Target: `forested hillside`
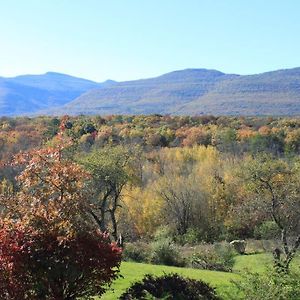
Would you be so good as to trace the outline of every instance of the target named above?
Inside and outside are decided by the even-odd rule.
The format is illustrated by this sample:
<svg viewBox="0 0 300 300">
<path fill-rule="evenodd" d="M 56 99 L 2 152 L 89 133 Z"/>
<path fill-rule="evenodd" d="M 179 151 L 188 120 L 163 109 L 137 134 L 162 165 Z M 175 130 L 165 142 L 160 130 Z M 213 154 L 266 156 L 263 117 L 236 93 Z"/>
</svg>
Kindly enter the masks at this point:
<svg viewBox="0 0 300 300">
<path fill-rule="evenodd" d="M 67 113 L 72 114 L 147 114 L 156 113 L 180 115 L 200 115 L 204 114 L 223 115 L 300 115 L 300 68 L 283 70 L 247 76 L 228 74 L 213 70 L 199 69 L 190 69 L 172 72 L 158 77 L 149 79 L 116 83 L 107 87 L 87 92 L 55 112 L 61 114 Z"/>
<path fill-rule="evenodd" d="M 259 116 L 268 115 L 272 116 L 295 115 L 300 115 L 300 68 L 296 68 L 251 75 L 226 74 L 216 70 L 198 69 L 190 69 L 175 71 L 153 78 L 121 82 L 110 80 L 99 83 L 62 74 L 50 72 L 43 75 L 28 75 L 11 78 L 0 78 L 0 116 L 35 115 L 77 115 L 84 114 L 88 115 L 135 114 L 152 114 L 157 113 L 175 115 L 244 115 Z"/>
</svg>

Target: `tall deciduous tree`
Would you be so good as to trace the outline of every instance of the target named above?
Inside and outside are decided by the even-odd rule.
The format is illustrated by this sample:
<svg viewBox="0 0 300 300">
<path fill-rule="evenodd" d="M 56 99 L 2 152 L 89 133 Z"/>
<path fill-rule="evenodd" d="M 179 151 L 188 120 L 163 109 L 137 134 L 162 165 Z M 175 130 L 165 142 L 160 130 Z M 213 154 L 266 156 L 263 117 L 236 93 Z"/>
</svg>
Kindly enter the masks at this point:
<svg viewBox="0 0 300 300">
<path fill-rule="evenodd" d="M 133 170 L 134 153 L 131 151 L 121 146 L 114 147 L 107 147 L 96 150 L 79 160 L 80 162 L 91 175 L 91 188 L 93 196 L 93 206 L 89 209 L 90 213 L 100 228 L 101 232 L 110 231 L 109 226 L 111 229 L 111 234 L 116 241 L 118 237 L 117 210 L 121 207 L 121 203 L 120 203 L 122 192 L 127 183 L 128 183 L 134 179 L 136 170 Z"/>
<path fill-rule="evenodd" d="M 16 156 L 13 164 L 22 170 L 17 178 L 19 185 L 19 191 L 8 200 L 4 193 L 1 198 L 1 206 L 0 241 L 0 292 L 2 299 L 30 299 L 73 300 L 78 298 L 89 299 L 104 292 L 106 285 L 111 283 L 117 276 L 121 258 L 121 250 L 109 240 L 107 234 L 98 232 L 89 212 L 92 206 L 86 184 L 90 176 L 82 167 L 64 157 L 64 146 L 56 146 L 20 154 Z"/>
<path fill-rule="evenodd" d="M 257 206 L 257 210 L 262 210 L 266 217 L 272 218 L 281 231 L 281 238 L 284 254 L 283 259 L 278 252 L 275 257 L 277 265 L 287 271 L 292 260 L 300 244 L 300 182 L 300 167 L 299 162 L 293 162 L 289 163 L 281 159 L 275 159 L 267 154 L 254 159 L 248 160 L 244 165 L 244 174 L 245 178 L 248 182 L 248 188 L 253 189 L 261 205 Z M 293 240 L 293 243 L 289 243 L 289 238 Z"/>
<path fill-rule="evenodd" d="M 19 205 L 16 205 L 13 211 L 9 211 L 11 216 L 20 219 L 24 222 L 31 224 L 40 220 L 45 220 L 47 224 L 60 229 L 64 228 L 68 231 L 72 230 L 79 226 L 81 227 L 90 220 L 86 218 L 87 212 L 91 205 L 86 187 L 87 179 L 91 176 L 82 167 L 68 159 L 64 158 L 64 147 L 60 145 L 36 150 L 25 153 L 21 153 L 15 157 L 13 164 L 23 169 L 17 178 L 19 185 L 19 191 L 15 197 Z"/>
</svg>

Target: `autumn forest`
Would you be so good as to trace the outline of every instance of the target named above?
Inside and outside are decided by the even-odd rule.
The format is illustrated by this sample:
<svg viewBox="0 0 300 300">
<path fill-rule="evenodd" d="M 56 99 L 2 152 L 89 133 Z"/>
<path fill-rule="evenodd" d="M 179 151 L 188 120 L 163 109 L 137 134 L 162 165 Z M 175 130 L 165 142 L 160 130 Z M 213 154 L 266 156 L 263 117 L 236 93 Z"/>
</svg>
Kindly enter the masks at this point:
<svg viewBox="0 0 300 300">
<path fill-rule="evenodd" d="M 276 268 L 287 274 L 296 255 L 300 242 L 300 198 L 300 118 L 263 117 L 165 116 L 156 114 L 147 116 L 131 116 L 115 115 L 103 117 L 98 116 L 17 118 L 1 117 L 0 122 L 0 144 L 1 260 L 0 290 L 7 296 L 2 299 L 73 299 L 104 294 L 104 286 L 117 278 L 121 260 L 190 267 L 228 272 L 232 271 L 232 254 L 227 243 L 233 240 L 267 240 L 279 243 L 282 250 L 274 256 Z M 201 254 L 188 256 L 187 246 L 212 245 L 221 244 L 221 251 L 211 249 Z M 237 249 L 242 255 L 246 249 Z"/>
</svg>

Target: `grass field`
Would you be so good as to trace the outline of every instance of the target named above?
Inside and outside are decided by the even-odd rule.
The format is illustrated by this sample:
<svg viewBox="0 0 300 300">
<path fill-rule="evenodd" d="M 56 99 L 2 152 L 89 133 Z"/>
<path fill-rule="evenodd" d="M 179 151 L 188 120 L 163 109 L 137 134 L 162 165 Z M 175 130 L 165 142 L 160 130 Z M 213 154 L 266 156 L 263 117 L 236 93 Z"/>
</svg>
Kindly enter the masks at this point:
<svg viewBox="0 0 300 300">
<path fill-rule="evenodd" d="M 235 265 L 232 273 L 202 270 L 164 266 L 129 262 L 123 262 L 121 268 L 121 273 L 123 277 L 116 280 L 112 286 L 113 291 L 109 291 L 100 299 L 109 300 L 115 300 L 134 282 L 143 278 L 144 275 L 149 273 L 157 275 L 160 275 L 164 273 L 178 273 L 184 276 L 202 280 L 209 283 L 216 288 L 219 294 L 224 295 L 225 292 L 232 288 L 231 281 L 239 278 L 239 274 L 247 269 L 248 270 L 254 272 L 264 272 L 272 263 L 272 258 L 271 254 L 255 254 L 251 255 L 237 256 Z M 293 263 L 292 267 L 295 268 L 300 265 L 300 257 L 298 256 Z"/>
</svg>

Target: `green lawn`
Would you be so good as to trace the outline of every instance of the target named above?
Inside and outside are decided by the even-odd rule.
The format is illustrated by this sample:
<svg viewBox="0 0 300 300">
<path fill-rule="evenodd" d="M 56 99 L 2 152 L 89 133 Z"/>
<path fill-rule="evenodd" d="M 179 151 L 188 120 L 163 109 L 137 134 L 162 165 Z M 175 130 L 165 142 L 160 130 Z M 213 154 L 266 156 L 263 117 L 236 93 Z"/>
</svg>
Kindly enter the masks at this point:
<svg viewBox="0 0 300 300">
<path fill-rule="evenodd" d="M 268 253 L 269 254 L 262 253 L 261 254 L 257 254 L 247 255 L 237 256 L 235 260 L 235 264 L 233 270 L 233 272 L 238 273 L 247 270 L 251 272 L 258 272 L 258 273 L 266 271 L 269 267 L 272 267 L 273 262 L 272 258 L 273 260 L 272 254 Z M 300 261 L 300 253 L 298 253 L 298 254 L 293 260 L 291 265 L 291 269 L 299 271 Z"/>
<path fill-rule="evenodd" d="M 109 300 L 115 300 L 134 282 L 143 278 L 144 275 L 149 273 L 159 275 L 166 273 L 175 272 L 187 277 L 198 279 L 202 279 L 204 281 L 209 283 L 217 289 L 218 293 L 222 295 L 227 289 L 227 291 L 232 287 L 231 280 L 240 278 L 238 274 L 246 269 L 255 272 L 264 272 L 268 266 L 272 265 L 272 258 L 271 254 L 254 254 L 252 255 L 237 256 L 234 268 L 233 273 L 220 272 L 185 268 L 171 267 L 167 266 L 146 264 L 129 262 L 123 262 L 121 268 L 121 273 L 123 277 L 116 280 L 112 286 L 113 291 L 109 291 L 100 299 Z M 300 259 L 299 255 L 293 263 L 293 268 L 299 267 Z"/>
<path fill-rule="evenodd" d="M 269 267 L 267 266 L 272 266 L 272 256 L 271 254 L 267 254 L 261 253 L 262 254 L 257 254 L 247 255 L 237 256 L 235 260 L 235 264 L 233 270 L 233 272 L 239 272 L 247 270 L 253 272 L 263 272 Z"/>
</svg>

